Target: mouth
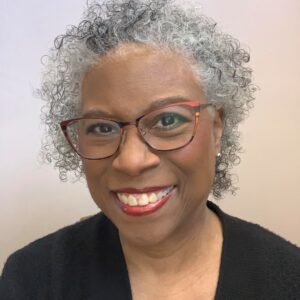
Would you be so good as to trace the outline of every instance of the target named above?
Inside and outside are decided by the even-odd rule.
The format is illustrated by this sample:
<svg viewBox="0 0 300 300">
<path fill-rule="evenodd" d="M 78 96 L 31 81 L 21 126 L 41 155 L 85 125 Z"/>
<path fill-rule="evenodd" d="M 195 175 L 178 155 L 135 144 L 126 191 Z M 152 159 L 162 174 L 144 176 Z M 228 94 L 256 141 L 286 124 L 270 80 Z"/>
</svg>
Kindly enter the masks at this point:
<svg viewBox="0 0 300 300">
<path fill-rule="evenodd" d="M 162 207 L 171 197 L 175 192 L 175 187 L 173 184 L 172 186 L 147 188 L 139 190 L 130 188 L 114 191 L 117 201 L 119 206 L 123 212 L 129 215 L 136 216 L 140 216 L 147 215 L 153 213 Z"/>
</svg>

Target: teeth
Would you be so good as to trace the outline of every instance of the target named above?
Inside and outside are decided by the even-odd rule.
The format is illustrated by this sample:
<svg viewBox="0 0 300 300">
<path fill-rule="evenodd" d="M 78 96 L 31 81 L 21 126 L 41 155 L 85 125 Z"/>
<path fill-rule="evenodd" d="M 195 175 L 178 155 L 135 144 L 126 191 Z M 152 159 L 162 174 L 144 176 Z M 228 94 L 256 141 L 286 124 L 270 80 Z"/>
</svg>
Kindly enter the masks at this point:
<svg viewBox="0 0 300 300">
<path fill-rule="evenodd" d="M 149 202 L 149 198 L 146 194 L 142 194 L 142 195 L 139 200 L 138 203 L 140 206 L 147 205 Z"/>
<path fill-rule="evenodd" d="M 128 204 L 128 197 L 127 196 L 123 194 L 119 194 L 119 197 L 122 202 L 126 204 Z"/>
<path fill-rule="evenodd" d="M 128 198 L 128 204 L 131 206 L 136 206 L 138 204 L 137 200 L 133 195 L 129 195 Z"/>
<path fill-rule="evenodd" d="M 148 193 L 138 194 L 131 194 L 117 193 L 117 195 L 119 199 L 122 203 L 127 204 L 131 206 L 144 206 L 150 203 L 154 203 L 159 200 L 170 192 L 173 188 L 173 186 L 171 186 L 164 190 L 157 193 L 153 192 L 153 193 L 146 194 Z"/>
<path fill-rule="evenodd" d="M 161 197 L 158 196 L 154 193 L 152 193 L 149 198 L 149 202 L 152 203 L 156 202 L 157 200 L 161 198 Z"/>
<path fill-rule="evenodd" d="M 160 198 L 164 196 L 164 192 L 162 192 L 164 191 L 160 192 L 157 194 L 157 198 Z"/>
</svg>

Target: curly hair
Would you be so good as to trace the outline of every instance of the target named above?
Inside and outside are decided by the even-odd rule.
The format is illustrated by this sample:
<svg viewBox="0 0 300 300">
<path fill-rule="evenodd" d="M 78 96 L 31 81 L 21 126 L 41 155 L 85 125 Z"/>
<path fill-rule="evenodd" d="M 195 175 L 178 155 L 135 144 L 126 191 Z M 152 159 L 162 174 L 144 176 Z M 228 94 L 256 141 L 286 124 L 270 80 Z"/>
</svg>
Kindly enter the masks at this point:
<svg viewBox="0 0 300 300">
<path fill-rule="evenodd" d="M 222 197 L 225 191 L 235 192 L 236 188 L 233 180 L 232 167 L 240 162 L 239 154 L 241 150 L 239 139 L 238 125 L 248 114 L 254 99 L 253 95 L 257 88 L 251 81 L 252 75 L 252 69 L 244 65 L 249 62 L 250 57 L 248 52 L 241 48 L 239 41 L 231 36 L 220 31 L 213 20 L 203 15 L 200 9 L 179 4 L 172 0 L 104 0 L 88 2 L 87 7 L 82 20 L 78 26 L 72 26 L 67 29 L 65 34 L 59 36 L 55 39 L 54 46 L 45 58 L 41 87 L 37 91 L 39 95 L 47 103 L 43 106 L 41 117 L 43 122 L 46 126 L 46 133 L 42 143 L 41 153 L 44 162 L 52 162 L 59 171 L 59 176 L 63 182 L 70 178 L 78 180 L 84 176 L 81 158 L 72 150 L 61 133 L 59 122 L 63 120 L 78 116 L 82 81 L 87 70 L 94 64 L 98 63 L 102 55 L 107 54 L 110 50 L 123 43 L 136 43 L 158 47 L 166 47 L 181 54 L 190 61 L 201 83 L 208 101 L 221 104 L 224 110 L 224 124 L 221 147 L 221 156 L 217 157 L 214 181 L 211 194 L 217 199 Z"/>
</svg>

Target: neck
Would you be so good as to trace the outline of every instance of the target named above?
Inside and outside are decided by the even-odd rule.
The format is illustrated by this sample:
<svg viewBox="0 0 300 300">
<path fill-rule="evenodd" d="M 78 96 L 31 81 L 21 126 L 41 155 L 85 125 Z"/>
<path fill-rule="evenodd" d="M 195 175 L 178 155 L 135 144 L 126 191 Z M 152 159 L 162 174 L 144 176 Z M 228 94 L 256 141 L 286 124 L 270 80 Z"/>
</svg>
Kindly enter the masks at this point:
<svg viewBox="0 0 300 300">
<path fill-rule="evenodd" d="M 189 220 L 189 221 L 170 237 L 154 245 L 146 246 L 137 245 L 125 239 L 120 234 L 120 239 L 129 272 L 138 274 L 142 273 L 148 276 L 152 275 L 156 277 L 161 277 L 165 275 L 172 274 L 172 275 L 190 273 L 196 266 L 200 266 L 204 270 L 209 266 L 211 259 L 215 254 L 221 254 L 222 236 L 222 231 L 220 222 L 216 215 L 205 206 L 199 213 Z"/>
</svg>

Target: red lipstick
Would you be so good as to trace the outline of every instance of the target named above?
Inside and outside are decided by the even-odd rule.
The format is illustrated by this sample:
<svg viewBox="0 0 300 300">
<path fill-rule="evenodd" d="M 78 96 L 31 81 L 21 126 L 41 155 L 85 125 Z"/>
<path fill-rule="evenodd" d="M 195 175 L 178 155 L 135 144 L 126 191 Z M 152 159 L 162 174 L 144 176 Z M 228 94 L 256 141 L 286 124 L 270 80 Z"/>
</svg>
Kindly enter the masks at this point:
<svg viewBox="0 0 300 300">
<path fill-rule="evenodd" d="M 125 213 L 132 216 L 142 216 L 147 215 L 153 213 L 159 209 L 165 204 L 166 204 L 168 200 L 172 197 L 176 190 L 175 186 L 173 189 L 166 195 L 159 200 L 153 203 L 150 203 L 146 205 L 142 206 L 131 206 L 122 202 L 119 200 L 117 195 L 115 193 L 115 197 L 118 205 L 124 213 Z M 142 193 L 140 189 L 139 190 L 133 189 L 135 191 L 131 193 L 136 193 L 136 191 L 139 191 L 139 193 Z M 155 191 L 165 189 L 163 188 L 156 188 Z M 130 189 L 126 189 L 126 193 L 129 193 L 128 190 Z M 121 193 L 125 193 L 123 188 Z M 151 191 L 153 192 L 155 190 L 151 190 L 150 193 Z"/>
</svg>

